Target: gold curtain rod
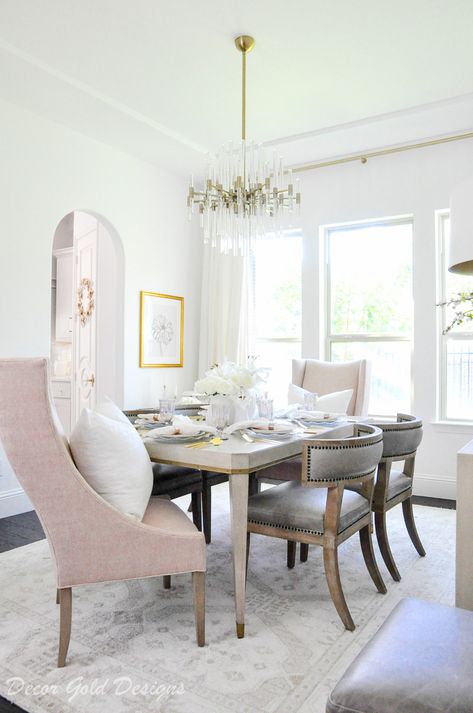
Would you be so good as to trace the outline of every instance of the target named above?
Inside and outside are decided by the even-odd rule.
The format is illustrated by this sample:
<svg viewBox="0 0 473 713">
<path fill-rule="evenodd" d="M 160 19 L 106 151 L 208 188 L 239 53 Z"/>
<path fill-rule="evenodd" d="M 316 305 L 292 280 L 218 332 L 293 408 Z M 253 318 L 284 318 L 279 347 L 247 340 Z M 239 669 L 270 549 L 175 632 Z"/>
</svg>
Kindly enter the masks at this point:
<svg viewBox="0 0 473 713">
<path fill-rule="evenodd" d="M 303 172 L 315 169 L 327 167 L 357 161 L 359 161 L 364 164 L 371 158 L 404 152 L 410 150 L 423 148 L 473 138 L 473 131 L 468 133 L 454 135 L 411 144 L 407 144 L 395 147 L 365 152 L 365 153 L 343 157 L 311 164 L 304 164 L 293 167 L 293 172 Z"/>
</svg>

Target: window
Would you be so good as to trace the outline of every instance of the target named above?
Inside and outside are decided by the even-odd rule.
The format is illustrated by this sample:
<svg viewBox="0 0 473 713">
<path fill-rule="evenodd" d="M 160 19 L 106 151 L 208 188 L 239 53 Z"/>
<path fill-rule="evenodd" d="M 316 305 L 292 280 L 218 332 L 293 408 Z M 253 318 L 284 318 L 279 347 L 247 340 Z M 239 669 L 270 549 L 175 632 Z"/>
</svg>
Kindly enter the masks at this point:
<svg viewBox="0 0 473 713">
<path fill-rule="evenodd" d="M 393 415 L 399 411 L 409 412 L 411 400 L 411 350 L 413 315 L 412 292 L 412 247 L 413 225 L 410 218 L 399 218 L 367 223 L 329 227 L 325 229 L 326 270 L 325 291 L 326 317 L 326 359 L 334 361 L 341 361 L 366 358 L 372 362 L 372 376 L 370 402 L 370 413 L 374 415 Z"/>
<path fill-rule="evenodd" d="M 444 306 L 440 308 L 439 330 L 440 334 L 439 357 L 440 389 L 439 417 L 443 420 L 466 421 L 473 421 L 473 323 L 469 322 L 453 328 L 444 335 L 443 331 L 452 322 L 454 315 L 452 308 Z M 473 290 L 473 277 L 448 272 L 448 262 L 450 231 L 450 219 L 448 211 L 438 211 L 437 216 L 437 224 L 439 255 L 439 302 L 444 302 L 460 291 Z"/>
<path fill-rule="evenodd" d="M 277 403 L 285 404 L 287 400 L 287 389 L 291 379 L 291 359 L 301 357 L 301 325 L 302 297 L 301 280 L 303 241 L 300 231 L 291 231 L 279 236 L 270 235 L 255 241 L 254 256 L 254 292 L 255 306 L 254 317 L 255 353 L 258 357 L 257 365 L 271 367 L 271 373 L 268 385 L 268 390 Z"/>
</svg>

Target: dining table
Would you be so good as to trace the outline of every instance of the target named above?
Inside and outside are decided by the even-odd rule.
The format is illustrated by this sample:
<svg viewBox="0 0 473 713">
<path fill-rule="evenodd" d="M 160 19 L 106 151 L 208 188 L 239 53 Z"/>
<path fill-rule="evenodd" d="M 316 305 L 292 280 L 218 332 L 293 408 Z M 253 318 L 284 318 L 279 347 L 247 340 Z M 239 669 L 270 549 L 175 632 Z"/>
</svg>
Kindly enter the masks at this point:
<svg viewBox="0 0 473 713">
<path fill-rule="evenodd" d="M 185 466 L 201 470 L 204 478 L 207 473 L 221 473 L 229 476 L 229 492 L 235 604 L 236 632 L 238 638 L 243 638 L 245 634 L 245 600 L 247 544 L 247 523 L 249 484 L 259 471 L 302 454 L 304 440 L 320 437 L 342 437 L 345 424 L 329 428 L 322 425 L 313 432 L 309 434 L 301 428 L 280 440 L 276 436 L 272 438 L 258 438 L 251 442 L 246 441 L 237 433 L 230 435 L 227 440 L 217 440 L 217 446 L 210 442 L 194 447 L 190 444 L 162 442 L 149 438 L 144 441 L 148 451 L 151 461 L 163 464 Z"/>
</svg>

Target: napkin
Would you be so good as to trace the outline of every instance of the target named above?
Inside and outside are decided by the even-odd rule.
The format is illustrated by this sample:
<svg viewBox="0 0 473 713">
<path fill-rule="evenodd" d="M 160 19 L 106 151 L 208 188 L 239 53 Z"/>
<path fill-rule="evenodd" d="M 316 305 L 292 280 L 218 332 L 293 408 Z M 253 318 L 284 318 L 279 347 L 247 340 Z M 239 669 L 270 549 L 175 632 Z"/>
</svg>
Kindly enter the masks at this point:
<svg viewBox="0 0 473 713">
<path fill-rule="evenodd" d="M 318 421 L 328 420 L 329 419 L 334 420 L 338 418 L 342 417 L 346 419 L 346 415 L 338 413 L 331 413 L 320 411 L 308 411 L 303 409 L 297 410 L 297 418 Z"/>
<path fill-rule="evenodd" d="M 150 413 L 148 414 L 138 414 L 135 420 L 135 425 L 147 425 L 151 423 L 159 423 L 159 413 Z"/>
<path fill-rule="evenodd" d="M 305 419 L 317 421 L 322 421 L 328 419 L 335 419 L 341 417 L 346 417 L 345 414 L 314 410 L 312 411 L 306 410 L 299 404 L 292 404 L 277 411 L 276 414 L 280 419 L 284 417 L 290 419 L 294 418 L 301 419 Z"/>
<path fill-rule="evenodd" d="M 229 435 L 234 432 L 239 430 L 243 430 L 248 428 L 261 427 L 268 427 L 269 423 L 270 423 L 268 419 L 259 418 L 261 419 L 256 419 L 241 421 L 235 423 L 231 425 L 224 429 L 224 433 Z M 277 420 L 273 420 L 272 422 L 276 428 L 277 431 L 277 425 L 283 425 L 288 426 L 287 421 Z"/>
<path fill-rule="evenodd" d="M 176 415 L 173 419 L 172 425 L 165 426 L 151 430 L 146 434 L 146 438 L 154 438 L 155 436 L 168 435 L 172 435 L 179 431 L 180 435 L 194 435 L 203 431 L 214 434 L 217 432 L 215 428 L 204 423 L 199 423 L 197 424 L 191 421 L 189 417 L 186 416 Z"/>
</svg>

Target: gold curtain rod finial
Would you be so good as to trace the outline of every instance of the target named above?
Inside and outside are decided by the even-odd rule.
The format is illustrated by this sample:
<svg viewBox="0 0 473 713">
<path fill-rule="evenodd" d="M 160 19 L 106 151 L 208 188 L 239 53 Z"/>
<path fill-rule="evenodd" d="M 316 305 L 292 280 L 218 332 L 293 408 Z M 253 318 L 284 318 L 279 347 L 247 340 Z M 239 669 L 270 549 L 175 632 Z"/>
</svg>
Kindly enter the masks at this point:
<svg viewBox="0 0 473 713">
<path fill-rule="evenodd" d="M 235 38 L 235 44 L 238 50 L 245 54 L 249 53 L 253 49 L 255 42 L 254 38 L 250 36 L 246 35 L 242 35 Z"/>
</svg>

